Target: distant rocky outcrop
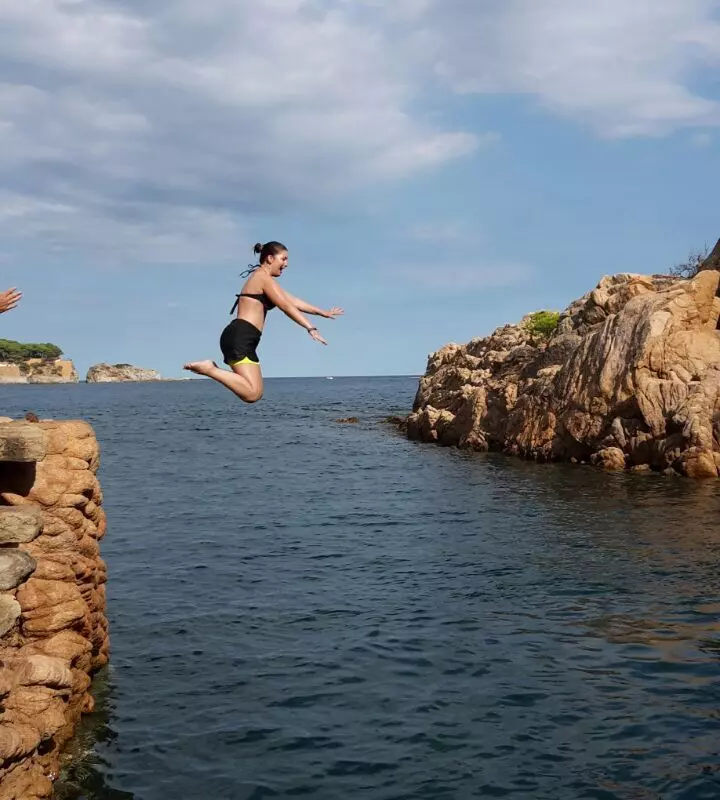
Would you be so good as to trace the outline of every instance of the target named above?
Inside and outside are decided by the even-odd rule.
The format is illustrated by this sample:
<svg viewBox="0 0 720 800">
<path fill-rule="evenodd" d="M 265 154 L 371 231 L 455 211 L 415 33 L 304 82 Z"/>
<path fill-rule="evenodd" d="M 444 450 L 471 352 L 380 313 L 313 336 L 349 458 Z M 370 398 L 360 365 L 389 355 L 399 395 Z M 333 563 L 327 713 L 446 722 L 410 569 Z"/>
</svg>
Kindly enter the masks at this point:
<svg viewBox="0 0 720 800">
<path fill-rule="evenodd" d="M 88 383 L 122 382 L 141 381 L 154 381 L 162 379 L 158 371 L 151 369 L 144 369 L 128 364 L 116 364 L 112 365 L 105 363 L 101 363 L 92 366 L 89 368 L 86 379 Z"/>
<path fill-rule="evenodd" d="M 410 414 L 404 422 L 409 438 L 480 450 L 498 450 L 536 460 L 569 460 L 595 463 L 605 468 L 666 471 L 694 477 L 718 477 L 720 465 L 720 301 L 720 271 L 702 270 L 690 281 L 672 277 L 620 274 L 603 278 L 594 290 L 569 306 L 560 316 L 556 329 L 539 342 L 525 321 L 496 329 L 489 337 L 474 339 L 466 345 L 449 344 L 430 356 Z"/>
<path fill-rule="evenodd" d="M 53 359 L 31 358 L 18 362 L 0 362 L 0 384 L 23 384 L 78 383 L 79 377 L 72 361 L 67 359 Z"/>
</svg>

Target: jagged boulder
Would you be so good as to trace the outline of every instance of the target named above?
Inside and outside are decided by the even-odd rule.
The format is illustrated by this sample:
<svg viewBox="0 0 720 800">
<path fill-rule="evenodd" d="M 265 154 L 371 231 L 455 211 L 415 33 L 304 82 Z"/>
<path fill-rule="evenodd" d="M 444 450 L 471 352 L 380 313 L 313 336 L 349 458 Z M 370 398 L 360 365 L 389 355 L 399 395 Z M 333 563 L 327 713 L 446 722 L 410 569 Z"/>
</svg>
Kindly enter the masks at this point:
<svg viewBox="0 0 720 800">
<path fill-rule="evenodd" d="M 720 464 L 720 317 L 719 271 L 705 270 L 689 281 L 663 276 L 620 274 L 603 278 L 594 290 L 573 303 L 562 313 L 555 333 L 546 341 L 535 343 L 525 320 L 517 325 L 505 325 L 486 338 L 476 339 L 463 346 L 451 343 L 429 357 L 426 373 L 420 381 L 413 408 L 406 422 L 409 437 L 454 446 L 499 450 L 538 460 L 572 459 L 597 463 L 607 469 L 635 468 L 644 465 L 659 470 L 671 469 L 692 477 L 717 477 Z"/>
</svg>

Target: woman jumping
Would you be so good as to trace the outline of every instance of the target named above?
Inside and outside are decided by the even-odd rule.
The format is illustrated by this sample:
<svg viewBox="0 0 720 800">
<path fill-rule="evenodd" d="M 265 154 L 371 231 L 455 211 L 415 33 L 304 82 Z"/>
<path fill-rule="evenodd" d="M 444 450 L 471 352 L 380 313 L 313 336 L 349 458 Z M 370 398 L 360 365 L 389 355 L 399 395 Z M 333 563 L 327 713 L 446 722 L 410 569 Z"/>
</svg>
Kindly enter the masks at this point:
<svg viewBox="0 0 720 800">
<path fill-rule="evenodd" d="M 343 309 L 335 307 L 325 311 L 287 293 L 279 285 L 276 280 L 288 266 L 288 249 L 279 242 L 273 241 L 265 244 L 256 244 L 253 251 L 259 255 L 259 263 L 243 273 L 241 277 L 249 276 L 231 310 L 231 315 L 237 307 L 237 317 L 225 327 L 219 339 L 224 362 L 229 366 L 231 371 L 220 369 L 212 359 L 184 364 L 184 369 L 212 378 L 227 387 L 242 400 L 248 403 L 258 402 L 263 394 L 263 380 L 256 349 L 261 337 L 267 312 L 276 306 L 293 320 L 306 329 L 314 340 L 326 346 L 326 341 L 305 317 L 302 312 L 331 319 L 343 314 Z"/>
</svg>

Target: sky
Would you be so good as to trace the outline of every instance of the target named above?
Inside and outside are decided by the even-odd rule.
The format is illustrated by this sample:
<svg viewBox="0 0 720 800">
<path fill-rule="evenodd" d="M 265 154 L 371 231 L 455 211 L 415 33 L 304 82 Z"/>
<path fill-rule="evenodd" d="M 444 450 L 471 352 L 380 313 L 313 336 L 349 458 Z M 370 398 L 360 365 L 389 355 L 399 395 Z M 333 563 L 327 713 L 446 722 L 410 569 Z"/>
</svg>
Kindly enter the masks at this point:
<svg viewBox="0 0 720 800">
<path fill-rule="evenodd" d="M 259 352 L 265 376 L 422 375 L 428 355 L 449 342 L 463 343 L 538 309 L 563 309 L 607 274 L 664 272 L 720 237 L 717 190 L 720 173 L 720 0 L 202 0 L 0 0 L 0 289 L 16 285 L 24 294 L 20 307 L 0 317 L 0 338 L 57 343 L 83 376 L 91 364 L 127 362 L 179 378 L 185 361 L 221 357 L 218 340 L 256 241 L 279 240 L 289 247 L 289 267 L 280 281 L 291 293 L 324 308 L 341 305 L 343 318 L 315 320 L 329 346 L 319 345 L 277 309 L 269 314 Z"/>
</svg>

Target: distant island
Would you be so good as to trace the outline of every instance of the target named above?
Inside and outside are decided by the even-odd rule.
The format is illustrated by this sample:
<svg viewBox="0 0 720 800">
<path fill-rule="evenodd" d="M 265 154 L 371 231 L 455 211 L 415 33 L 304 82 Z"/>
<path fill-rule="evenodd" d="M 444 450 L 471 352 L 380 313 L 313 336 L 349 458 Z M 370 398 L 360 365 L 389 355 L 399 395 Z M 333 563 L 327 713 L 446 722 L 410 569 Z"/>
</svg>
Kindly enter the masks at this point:
<svg viewBox="0 0 720 800">
<path fill-rule="evenodd" d="M 160 373 L 153 369 L 147 369 L 138 367 L 125 363 L 112 365 L 105 363 L 100 363 L 90 367 L 85 380 L 90 383 L 127 382 L 154 381 L 162 380 Z"/>
<path fill-rule="evenodd" d="M 80 379 L 72 360 L 63 357 L 62 348 L 52 343 L 22 343 L 14 340 L 0 339 L 0 384 L 29 384 L 78 383 Z M 159 381 L 164 380 L 157 370 L 138 367 L 127 363 L 110 364 L 104 362 L 90 366 L 85 379 L 87 383 L 130 382 Z"/>
<path fill-rule="evenodd" d="M 79 378 L 72 361 L 64 358 L 62 349 L 53 343 L 23 343 L 6 339 L 0 339 L 0 383 L 77 383 Z"/>
</svg>

